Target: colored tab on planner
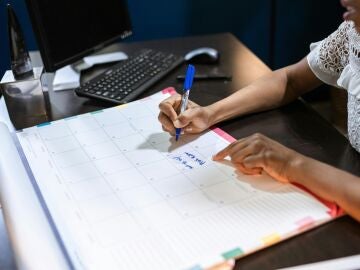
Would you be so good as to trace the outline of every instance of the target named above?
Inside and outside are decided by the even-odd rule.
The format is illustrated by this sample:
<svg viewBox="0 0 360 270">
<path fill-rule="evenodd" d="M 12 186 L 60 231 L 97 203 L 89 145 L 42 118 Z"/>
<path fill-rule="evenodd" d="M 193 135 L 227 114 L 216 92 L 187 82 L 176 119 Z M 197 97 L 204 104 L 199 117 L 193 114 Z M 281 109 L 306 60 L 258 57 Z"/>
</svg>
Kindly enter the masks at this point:
<svg viewBox="0 0 360 270">
<path fill-rule="evenodd" d="M 222 255 L 225 260 L 229 260 L 229 259 L 238 257 L 243 254 L 244 254 L 243 250 L 239 248 L 234 248 L 236 249 L 233 249 L 222 254 Z"/>
<path fill-rule="evenodd" d="M 45 123 L 38 124 L 37 127 L 41 127 L 50 125 L 52 123 L 50 122 L 43 122 Z"/>
<path fill-rule="evenodd" d="M 272 234 L 271 234 L 267 236 L 262 238 L 262 241 L 264 245 L 267 245 L 265 246 L 271 245 L 281 240 L 281 236 L 279 234 L 275 233 L 274 233 Z"/>
<path fill-rule="evenodd" d="M 175 88 L 171 87 L 169 87 L 162 90 L 163 95 L 164 94 L 168 94 L 172 95 L 176 93 L 176 92 Z"/>
<path fill-rule="evenodd" d="M 90 114 L 94 114 L 101 113 L 104 111 L 102 110 L 98 110 L 96 111 L 90 112 Z"/>
<path fill-rule="evenodd" d="M 214 127 L 216 128 L 212 128 L 211 130 L 221 137 L 225 139 L 226 140 L 231 143 L 235 141 L 236 141 L 236 139 L 221 129 L 219 128 Z"/>
</svg>

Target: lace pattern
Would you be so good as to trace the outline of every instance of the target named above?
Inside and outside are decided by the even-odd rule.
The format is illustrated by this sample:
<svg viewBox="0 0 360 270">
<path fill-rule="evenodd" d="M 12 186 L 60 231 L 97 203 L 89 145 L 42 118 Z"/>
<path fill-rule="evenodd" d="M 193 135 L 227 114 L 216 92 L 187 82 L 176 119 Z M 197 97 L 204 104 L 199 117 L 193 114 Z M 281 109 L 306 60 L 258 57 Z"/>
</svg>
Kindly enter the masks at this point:
<svg viewBox="0 0 360 270">
<path fill-rule="evenodd" d="M 352 146 L 360 153 L 360 100 L 355 96 L 348 92 L 348 134 L 349 140 Z M 351 26 L 348 31 L 349 45 L 349 66 L 352 71 L 353 76 L 360 76 L 360 36 L 352 22 L 348 24 Z"/>
<path fill-rule="evenodd" d="M 360 35 L 357 31 L 353 23 L 351 23 L 351 27 L 348 31 L 349 43 L 349 49 L 350 53 L 349 58 L 350 67 L 355 73 L 360 74 Z"/>
<path fill-rule="evenodd" d="M 336 31 L 322 41 L 321 42 L 316 53 L 316 58 L 317 64 L 321 71 L 330 75 L 333 76 L 339 77 L 342 71 L 349 61 L 349 41 L 348 32 L 351 27 L 352 29 L 352 22 L 343 22 Z"/>
<path fill-rule="evenodd" d="M 348 96 L 348 137 L 350 142 L 354 149 L 355 148 L 360 154 L 360 101 L 356 97 L 349 93 Z"/>
<path fill-rule="evenodd" d="M 346 79 L 346 85 L 344 86 L 348 91 L 348 102 L 347 106 L 348 114 L 348 137 L 352 146 L 360 153 L 360 98 L 358 98 L 358 91 L 356 91 L 359 86 L 357 81 L 360 81 L 360 35 L 357 31 L 353 22 L 348 21 L 341 24 L 337 30 L 324 40 L 317 44 L 316 48 L 309 55 L 311 61 L 309 61 L 310 66 L 318 77 L 325 82 L 340 86 L 338 78 Z"/>
</svg>

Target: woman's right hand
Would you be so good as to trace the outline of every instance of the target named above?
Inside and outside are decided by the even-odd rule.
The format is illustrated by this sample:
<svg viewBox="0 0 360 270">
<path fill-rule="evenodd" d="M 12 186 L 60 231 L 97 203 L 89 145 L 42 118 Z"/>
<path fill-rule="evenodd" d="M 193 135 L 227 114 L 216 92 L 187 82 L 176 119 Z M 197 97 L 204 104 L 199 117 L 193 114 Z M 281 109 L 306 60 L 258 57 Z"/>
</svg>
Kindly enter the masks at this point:
<svg viewBox="0 0 360 270">
<path fill-rule="evenodd" d="M 195 133 L 199 133 L 204 130 L 211 126 L 213 123 L 211 122 L 213 114 L 211 110 L 207 107 L 203 107 L 189 100 L 186 111 L 185 111 L 179 115 L 178 114 L 181 102 L 181 95 L 175 94 L 170 97 L 166 99 L 159 104 L 160 112 L 158 118 L 162 126 L 163 130 L 168 132 L 173 135 L 175 134 L 175 128 L 182 128 L 183 132 L 192 134 Z"/>
</svg>

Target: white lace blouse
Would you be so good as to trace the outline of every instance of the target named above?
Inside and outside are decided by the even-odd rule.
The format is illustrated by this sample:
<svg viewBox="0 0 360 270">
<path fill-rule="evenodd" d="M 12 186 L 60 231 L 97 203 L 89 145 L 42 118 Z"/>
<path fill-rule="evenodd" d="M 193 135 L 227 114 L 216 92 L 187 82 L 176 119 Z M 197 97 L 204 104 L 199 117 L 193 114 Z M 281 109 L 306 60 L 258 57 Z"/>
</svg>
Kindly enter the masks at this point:
<svg viewBox="0 0 360 270">
<path fill-rule="evenodd" d="M 318 78 L 325 83 L 340 88 L 348 90 L 348 135 L 351 145 L 360 153 L 360 35 L 356 30 L 353 22 L 349 21 L 344 21 L 339 28 L 328 37 L 321 41 L 310 45 L 311 52 L 307 55 L 307 60 L 311 69 Z"/>
</svg>

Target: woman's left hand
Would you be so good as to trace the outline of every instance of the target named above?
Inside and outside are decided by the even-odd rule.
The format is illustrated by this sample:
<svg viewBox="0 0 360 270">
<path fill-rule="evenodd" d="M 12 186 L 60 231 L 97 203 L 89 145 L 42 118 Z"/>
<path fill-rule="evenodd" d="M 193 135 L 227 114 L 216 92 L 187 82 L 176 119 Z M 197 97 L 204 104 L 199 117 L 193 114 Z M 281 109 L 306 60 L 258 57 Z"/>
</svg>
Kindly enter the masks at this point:
<svg viewBox="0 0 360 270">
<path fill-rule="evenodd" d="M 263 170 L 275 179 L 281 182 L 291 182 L 292 179 L 296 178 L 296 175 L 291 175 L 291 168 L 297 164 L 303 157 L 302 155 L 296 152 L 261 134 L 256 134 L 239 140 L 231 144 L 212 157 L 215 162 L 223 159 L 227 156 L 231 157 L 231 162 L 242 172 L 246 174 L 261 174 L 262 170 Z"/>
</svg>

